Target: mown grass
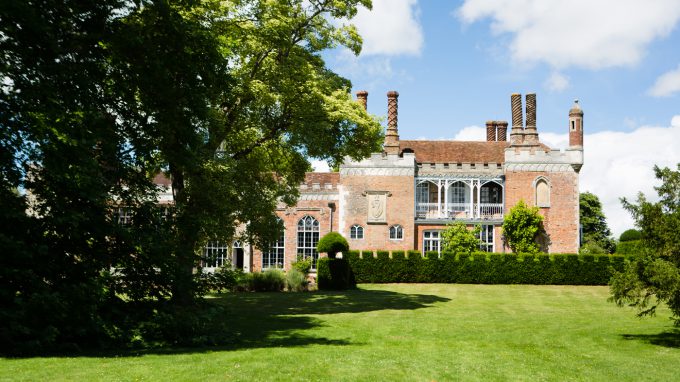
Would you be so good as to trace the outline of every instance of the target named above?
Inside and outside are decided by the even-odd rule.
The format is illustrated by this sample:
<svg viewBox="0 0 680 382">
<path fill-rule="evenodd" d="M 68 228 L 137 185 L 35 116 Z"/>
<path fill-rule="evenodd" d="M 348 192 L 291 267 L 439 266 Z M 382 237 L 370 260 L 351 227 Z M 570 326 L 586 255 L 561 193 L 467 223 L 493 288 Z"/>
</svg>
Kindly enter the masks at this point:
<svg viewBox="0 0 680 382">
<path fill-rule="evenodd" d="M 607 287 L 537 286 L 517 285 L 388 284 L 384 285 L 361 285 L 360 289 L 347 292 L 283 293 L 242 293 L 217 296 L 216 301 L 229 307 L 229 314 L 223 319 L 229 321 L 234 341 L 230 346 L 170 350 L 162 352 L 131 353 L 9 359 L 0 359 L 0 380 L 103 380 L 217 380 L 240 381 L 282 380 L 379 381 L 389 380 L 426 381 L 464 380 L 531 381 L 551 380 L 616 381 L 678 381 L 677 367 L 680 362 L 680 333 L 673 328 L 666 309 L 651 319 L 637 319 L 631 310 L 618 308 L 607 302 Z"/>
</svg>

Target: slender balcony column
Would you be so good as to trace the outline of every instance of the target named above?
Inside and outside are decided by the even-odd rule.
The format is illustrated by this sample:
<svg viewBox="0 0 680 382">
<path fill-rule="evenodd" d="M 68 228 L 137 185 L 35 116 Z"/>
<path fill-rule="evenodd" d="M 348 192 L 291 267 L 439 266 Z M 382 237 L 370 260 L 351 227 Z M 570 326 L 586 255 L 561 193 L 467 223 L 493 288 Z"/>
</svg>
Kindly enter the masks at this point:
<svg viewBox="0 0 680 382">
<path fill-rule="evenodd" d="M 473 218 L 474 216 L 474 180 L 471 180 L 469 184 L 469 190 L 470 188 L 469 197 L 469 214 L 468 218 Z"/>
<path fill-rule="evenodd" d="M 438 180 L 437 187 L 438 185 L 438 201 L 437 205 L 438 209 L 438 217 L 441 218 L 441 180 Z"/>
<path fill-rule="evenodd" d="M 450 186 L 450 183 L 447 181 L 445 181 L 445 188 L 444 207 L 445 213 L 447 218 L 449 217 L 448 204 L 448 194 Z"/>
<path fill-rule="evenodd" d="M 481 218 L 481 183 L 478 179 L 477 182 L 477 212 L 476 210 L 477 217 Z"/>
</svg>

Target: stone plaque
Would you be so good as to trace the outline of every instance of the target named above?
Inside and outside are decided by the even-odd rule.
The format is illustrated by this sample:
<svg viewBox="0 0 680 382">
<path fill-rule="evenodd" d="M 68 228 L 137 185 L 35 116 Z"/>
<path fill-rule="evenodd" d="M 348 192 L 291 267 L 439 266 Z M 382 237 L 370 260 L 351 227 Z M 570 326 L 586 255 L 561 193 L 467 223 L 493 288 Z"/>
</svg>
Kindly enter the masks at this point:
<svg viewBox="0 0 680 382">
<path fill-rule="evenodd" d="M 366 197 L 368 198 L 368 214 L 367 223 L 387 223 L 386 214 L 386 207 L 387 193 L 367 193 Z"/>
</svg>

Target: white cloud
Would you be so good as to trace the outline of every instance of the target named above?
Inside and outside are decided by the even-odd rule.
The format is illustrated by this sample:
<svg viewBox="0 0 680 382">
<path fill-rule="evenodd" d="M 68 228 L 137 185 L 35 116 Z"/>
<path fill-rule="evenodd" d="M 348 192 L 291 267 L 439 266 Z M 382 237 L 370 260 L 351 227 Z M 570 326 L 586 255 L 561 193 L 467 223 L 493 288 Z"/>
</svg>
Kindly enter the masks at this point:
<svg viewBox="0 0 680 382">
<path fill-rule="evenodd" d="M 515 61 L 529 63 L 544 62 L 555 68 L 578 67 L 592 69 L 636 65 L 645 53 L 647 45 L 656 39 L 667 36 L 680 19 L 680 2 L 673 0 L 640 1 L 636 0 L 574 0 L 570 1 L 554 0 L 467 0 L 458 11 L 458 17 L 468 24 L 488 18 L 492 20 L 491 29 L 496 34 L 508 33 L 512 36 L 509 48 L 511 56 Z"/>
<path fill-rule="evenodd" d="M 329 166 L 327 162 L 322 160 L 311 160 L 310 162 L 314 171 L 317 172 L 330 172 L 330 170 Z"/>
<path fill-rule="evenodd" d="M 356 27 L 363 40 L 362 56 L 377 55 L 419 55 L 423 45 L 423 34 L 419 19 L 419 11 L 417 0 L 373 0 L 373 9 L 369 11 L 364 8 L 360 8 L 357 14 L 351 21 Z"/>
<path fill-rule="evenodd" d="M 580 192 L 589 191 L 598 196 L 603 205 L 603 209 L 609 226 L 617 238 L 624 230 L 633 227 L 634 223 L 629 213 L 621 207 L 620 197 L 635 201 L 638 192 L 642 192 L 651 199 L 655 199 L 656 193 L 652 187 L 658 185 L 653 173 L 653 165 L 675 167 L 680 161 L 680 149 L 671 142 L 680 142 L 680 114 L 672 118 L 670 127 L 643 126 L 629 132 L 619 132 L 607 131 L 584 135 L 584 164 L 580 174 Z M 568 144 L 567 134 L 541 133 L 540 140 L 554 148 L 565 148 Z"/>
<path fill-rule="evenodd" d="M 674 94 L 675 93 L 680 92 L 680 64 L 676 69 L 665 73 L 659 77 L 657 79 L 654 85 L 648 90 L 648 94 L 655 97 L 666 97 Z"/>
<path fill-rule="evenodd" d="M 544 86 L 549 90 L 553 92 L 560 92 L 568 88 L 569 84 L 569 79 L 561 73 L 557 72 L 553 72 L 549 78 L 545 81 Z"/>
<path fill-rule="evenodd" d="M 653 165 L 675 168 L 680 161 L 680 148 L 673 142 L 680 142 L 680 114 L 672 118 L 670 127 L 642 126 L 628 132 L 605 131 L 584 135 L 584 164 L 580 173 L 580 192 L 590 191 L 598 196 L 603 205 L 603 211 L 616 238 L 625 230 L 635 225 L 629 213 L 621 207 L 620 197 L 635 201 L 638 192 L 642 192 L 651 199 L 655 199 L 656 194 L 653 187 L 658 185 L 653 172 Z M 539 131 L 540 141 L 555 149 L 567 148 L 569 135 Z M 477 126 L 468 126 L 459 131 L 455 136 L 456 140 L 472 140 L 481 141 L 485 140 L 485 128 Z"/>
<path fill-rule="evenodd" d="M 483 127 L 472 125 L 474 126 L 468 126 L 464 128 L 457 132 L 453 139 L 460 141 L 486 141 L 486 129 Z"/>
</svg>

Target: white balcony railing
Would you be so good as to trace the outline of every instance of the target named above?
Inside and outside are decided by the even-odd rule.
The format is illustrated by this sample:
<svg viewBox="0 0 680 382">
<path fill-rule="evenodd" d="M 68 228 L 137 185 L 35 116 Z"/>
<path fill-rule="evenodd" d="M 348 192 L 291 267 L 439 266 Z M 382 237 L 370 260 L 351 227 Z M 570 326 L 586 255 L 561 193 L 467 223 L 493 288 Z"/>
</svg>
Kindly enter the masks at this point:
<svg viewBox="0 0 680 382">
<path fill-rule="evenodd" d="M 416 219 L 444 219 L 448 220 L 463 219 L 503 219 L 503 203 L 446 203 L 416 203 Z"/>
</svg>

